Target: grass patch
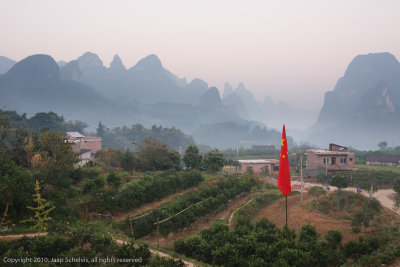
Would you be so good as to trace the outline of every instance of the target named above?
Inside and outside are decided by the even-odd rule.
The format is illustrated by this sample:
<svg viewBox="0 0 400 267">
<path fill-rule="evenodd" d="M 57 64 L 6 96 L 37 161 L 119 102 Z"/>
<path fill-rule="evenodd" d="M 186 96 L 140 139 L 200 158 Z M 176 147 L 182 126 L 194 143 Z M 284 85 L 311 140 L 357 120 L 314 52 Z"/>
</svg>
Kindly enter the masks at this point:
<svg viewBox="0 0 400 267">
<path fill-rule="evenodd" d="M 364 169 L 377 171 L 381 171 L 390 172 L 399 173 L 400 175 L 400 168 L 398 167 L 386 166 L 370 165 L 358 164 L 354 166 L 357 168 L 362 169 Z"/>
<path fill-rule="evenodd" d="M 243 216 L 244 217 L 248 218 L 252 221 L 254 220 L 261 209 L 277 200 L 281 197 L 279 189 L 269 189 L 267 192 L 259 195 L 254 196 L 250 202 L 240 208 L 234 215 L 232 222 L 233 225 L 235 225 L 239 217 Z"/>
</svg>

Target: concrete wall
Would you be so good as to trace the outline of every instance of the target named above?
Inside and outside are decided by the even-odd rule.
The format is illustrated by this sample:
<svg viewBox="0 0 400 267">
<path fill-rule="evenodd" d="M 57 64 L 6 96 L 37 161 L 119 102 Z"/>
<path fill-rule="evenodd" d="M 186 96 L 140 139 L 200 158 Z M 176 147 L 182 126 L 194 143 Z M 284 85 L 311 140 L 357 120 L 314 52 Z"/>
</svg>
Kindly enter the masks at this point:
<svg viewBox="0 0 400 267">
<path fill-rule="evenodd" d="M 329 155 L 317 154 L 311 151 L 309 151 L 307 157 L 307 169 L 324 169 L 327 167 L 328 171 L 331 170 L 344 170 L 354 168 L 354 154 L 353 152 L 349 152 L 343 155 Z M 326 165 L 324 162 L 324 158 L 329 158 L 329 163 Z M 342 157 L 346 159 L 346 163 L 341 163 L 341 162 Z M 332 164 L 332 158 L 335 158 L 335 164 Z"/>
<path fill-rule="evenodd" d="M 83 137 L 80 143 L 80 149 L 87 149 L 94 153 L 102 149 L 102 141 L 100 137 Z"/>
<path fill-rule="evenodd" d="M 253 173 L 255 173 L 259 174 L 264 172 L 265 168 L 267 168 L 269 174 L 274 174 L 274 164 L 268 163 L 242 163 L 239 169 L 239 172 L 244 173 L 248 172 L 248 167 L 251 167 Z"/>
</svg>

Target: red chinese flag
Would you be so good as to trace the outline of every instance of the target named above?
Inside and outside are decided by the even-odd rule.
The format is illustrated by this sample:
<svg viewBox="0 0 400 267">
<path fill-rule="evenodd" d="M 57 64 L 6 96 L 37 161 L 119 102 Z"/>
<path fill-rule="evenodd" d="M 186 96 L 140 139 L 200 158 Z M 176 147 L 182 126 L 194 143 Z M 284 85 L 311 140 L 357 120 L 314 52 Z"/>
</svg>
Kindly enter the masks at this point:
<svg viewBox="0 0 400 267">
<path fill-rule="evenodd" d="M 283 125 L 282 136 L 281 145 L 281 149 L 279 167 L 278 182 L 278 186 L 281 191 L 284 195 L 286 195 L 290 194 L 291 190 L 291 184 L 289 166 L 288 154 L 287 143 L 285 128 L 285 125 Z"/>
</svg>

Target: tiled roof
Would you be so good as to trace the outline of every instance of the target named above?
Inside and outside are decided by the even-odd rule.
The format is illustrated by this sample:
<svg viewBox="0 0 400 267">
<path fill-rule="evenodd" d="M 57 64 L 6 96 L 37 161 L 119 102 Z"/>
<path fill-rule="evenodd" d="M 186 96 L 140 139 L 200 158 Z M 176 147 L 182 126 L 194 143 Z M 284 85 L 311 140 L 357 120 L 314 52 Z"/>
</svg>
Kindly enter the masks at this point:
<svg viewBox="0 0 400 267">
<path fill-rule="evenodd" d="M 310 150 L 306 151 L 309 152 L 321 155 L 349 155 L 347 154 L 352 153 L 354 152 L 344 151 L 333 151 L 320 149 L 318 150 Z"/>
<path fill-rule="evenodd" d="M 238 160 L 239 163 L 244 164 L 260 164 L 275 163 L 279 162 L 279 160 L 273 159 L 252 159 L 250 160 Z"/>
<path fill-rule="evenodd" d="M 84 136 L 78 132 L 67 132 L 66 134 L 72 137 L 79 138 L 83 138 Z"/>
<path fill-rule="evenodd" d="M 400 155 L 372 155 L 367 158 L 367 161 L 378 162 L 385 162 L 400 163 Z"/>
</svg>

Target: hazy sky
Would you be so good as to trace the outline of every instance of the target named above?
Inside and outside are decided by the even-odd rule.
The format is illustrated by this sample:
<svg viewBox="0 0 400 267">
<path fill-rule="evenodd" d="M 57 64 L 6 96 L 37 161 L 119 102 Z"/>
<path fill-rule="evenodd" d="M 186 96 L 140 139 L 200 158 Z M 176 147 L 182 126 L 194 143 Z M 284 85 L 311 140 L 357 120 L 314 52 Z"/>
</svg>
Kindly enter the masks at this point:
<svg viewBox="0 0 400 267">
<path fill-rule="evenodd" d="M 44 53 L 52 55 L 56 60 L 73 60 L 88 50 L 98 54 L 107 67 L 116 53 L 120 56 L 127 67 L 133 66 L 138 60 L 151 53 L 157 54 L 165 67 L 177 75 L 189 79 L 200 78 L 222 90 L 224 82 L 228 81 L 235 86 L 242 80 L 260 101 L 268 94 L 276 100 L 282 100 L 309 109 L 320 109 L 325 91 L 332 90 L 338 78 L 342 76 L 349 62 L 358 54 L 388 51 L 400 59 L 400 1 L 337 0 L 283 1 L 238 1 L 204 0 L 200 1 L 176 0 L 145 1 L 55 0 L 0 0 L 0 54 L 18 61 L 34 53 Z"/>
</svg>

